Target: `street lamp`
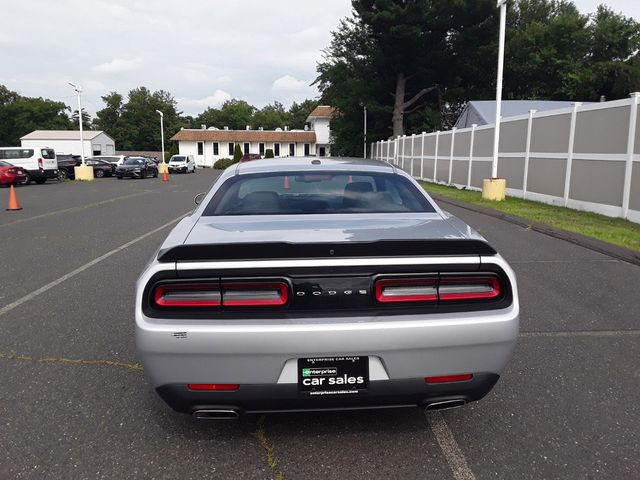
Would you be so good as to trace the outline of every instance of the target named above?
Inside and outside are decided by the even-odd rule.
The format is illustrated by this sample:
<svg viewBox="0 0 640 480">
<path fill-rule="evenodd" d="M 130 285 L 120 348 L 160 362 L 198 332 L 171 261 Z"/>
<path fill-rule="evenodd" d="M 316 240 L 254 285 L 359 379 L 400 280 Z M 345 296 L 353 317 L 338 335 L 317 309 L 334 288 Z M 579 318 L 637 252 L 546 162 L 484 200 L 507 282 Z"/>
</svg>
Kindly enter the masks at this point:
<svg viewBox="0 0 640 480">
<path fill-rule="evenodd" d="M 504 179 L 498 179 L 497 174 L 500 133 L 501 108 L 504 58 L 507 0 L 497 0 L 497 5 L 500 9 L 500 19 L 499 42 L 496 94 L 496 112 L 494 130 L 493 156 L 492 163 L 491 178 L 483 180 L 483 190 L 482 194 L 483 198 L 491 200 L 505 200 L 506 182 Z"/>
<path fill-rule="evenodd" d="M 367 159 L 367 109 L 366 105 L 362 104 L 364 113 L 364 126 L 363 133 L 364 131 L 363 152 L 363 158 Z"/>
<path fill-rule="evenodd" d="M 84 149 L 83 132 L 82 112 L 81 101 L 81 97 L 82 87 L 78 85 L 71 82 L 68 82 L 69 85 L 73 87 L 77 94 L 78 104 L 79 127 L 80 135 L 81 153 L 81 157 L 82 165 L 85 165 Z"/>
<path fill-rule="evenodd" d="M 166 163 L 164 149 L 164 139 L 163 118 L 163 114 L 160 110 L 156 110 L 156 112 L 160 115 L 160 119 L 161 139 L 162 163 L 164 164 Z"/>
</svg>

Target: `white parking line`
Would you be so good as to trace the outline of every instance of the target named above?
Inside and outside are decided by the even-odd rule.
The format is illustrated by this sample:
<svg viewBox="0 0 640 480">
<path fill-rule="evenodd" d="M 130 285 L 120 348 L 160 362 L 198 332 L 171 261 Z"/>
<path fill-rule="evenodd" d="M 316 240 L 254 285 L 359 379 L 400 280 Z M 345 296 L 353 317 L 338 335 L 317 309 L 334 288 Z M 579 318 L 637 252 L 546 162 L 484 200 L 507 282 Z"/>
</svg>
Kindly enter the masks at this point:
<svg viewBox="0 0 640 480">
<path fill-rule="evenodd" d="M 440 412 L 435 411 L 426 413 L 425 415 L 432 431 L 452 471 L 455 480 L 475 480 L 475 476 L 469 467 L 463 454 L 445 420 Z"/>
<path fill-rule="evenodd" d="M 1 308 L 0 309 L 0 317 L 10 311 L 69 279 L 75 276 L 91 267 L 115 254 L 144 239 L 168 227 L 177 222 L 189 214 L 191 212 L 187 212 L 155 229 L 148 232 L 126 243 L 83 265 L 55 280 L 37 289 L 15 301 Z"/>
</svg>

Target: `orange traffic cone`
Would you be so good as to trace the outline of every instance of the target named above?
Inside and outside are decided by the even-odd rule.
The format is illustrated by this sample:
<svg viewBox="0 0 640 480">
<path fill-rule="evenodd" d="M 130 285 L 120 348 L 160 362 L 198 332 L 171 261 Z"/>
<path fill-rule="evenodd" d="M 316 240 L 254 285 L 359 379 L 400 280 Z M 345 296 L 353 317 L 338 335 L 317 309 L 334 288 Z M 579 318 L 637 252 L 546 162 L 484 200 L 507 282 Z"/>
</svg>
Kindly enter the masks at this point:
<svg viewBox="0 0 640 480">
<path fill-rule="evenodd" d="M 169 176 L 167 171 L 165 170 L 163 173 L 162 181 L 165 182 L 169 182 Z"/>
<path fill-rule="evenodd" d="M 22 209 L 19 204 L 16 193 L 15 194 L 15 189 L 13 185 L 11 185 L 10 188 L 9 203 L 9 207 L 5 210 L 9 211 L 13 211 L 22 210 Z"/>
<path fill-rule="evenodd" d="M 285 189 L 289 189 L 289 183 L 288 176 L 286 176 L 284 177 L 283 188 Z"/>
</svg>

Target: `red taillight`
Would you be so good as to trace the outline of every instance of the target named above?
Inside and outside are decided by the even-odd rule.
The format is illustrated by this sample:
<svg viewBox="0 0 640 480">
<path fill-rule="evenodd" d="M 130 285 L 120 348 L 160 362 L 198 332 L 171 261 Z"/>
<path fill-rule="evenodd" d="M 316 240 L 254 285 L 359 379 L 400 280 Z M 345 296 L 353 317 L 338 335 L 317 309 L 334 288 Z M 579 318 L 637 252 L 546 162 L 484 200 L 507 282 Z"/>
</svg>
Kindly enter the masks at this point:
<svg viewBox="0 0 640 480">
<path fill-rule="evenodd" d="M 154 289 L 153 298 L 156 305 L 160 307 L 232 307 L 281 306 L 287 304 L 289 296 L 289 288 L 287 283 L 283 282 L 267 281 L 263 282 L 224 282 L 221 286 L 216 283 L 161 284 Z"/>
<path fill-rule="evenodd" d="M 239 386 L 238 384 L 188 384 L 188 389 L 196 391 L 233 391 L 238 390 Z"/>
<path fill-rule="evenodd" d="M 194 285 L 186 284 L 170 284 L 158 286 L 155 290 L 154 297 L 156 305 L 163 307 L 200 307 L 221 306 L 221 293 L 217 284 L 198 284 Z"/>
<path fill-rule="evenodd" d="M 378 302 L 386 303 L 395 302 L 412 302 L 433 301 L 437 300 L 437 278 L 402 279 L 385 279 L 377 281 L 375 285 L 375 295 Z"/>
<path fill-rule="evenodd" d="M 223 293 L 222 302 L 223 306 L 281 306 L 287 304 L 289 293 L 288 285 L 283 282 L 253 282 L 251 283 L 223 283 Z"/>
<path fill-rule="evenodd" d="M 425 382 L 431 384 L 444 383 L 455 382 L 468 381 L 473 378 L 473 374 L 458 374 L 456 375 L 437 376 L 431 377 L 425 377 Z"/>
<path fill-rule="evenodd" d="M 440 279 L 439 289 L 438 287 L 440 301 L 463 300 L 490 299 L 498 297 L 501 292 L 500 284 L 497 278 L 493 277 L 444 277 Z"/>
<path fill-rule="evenodd" d="M 43 160 L 44 159 L 40 158 L 38 160 L 38 167 L 39 171 L 43 171 Z"/>
</svg>

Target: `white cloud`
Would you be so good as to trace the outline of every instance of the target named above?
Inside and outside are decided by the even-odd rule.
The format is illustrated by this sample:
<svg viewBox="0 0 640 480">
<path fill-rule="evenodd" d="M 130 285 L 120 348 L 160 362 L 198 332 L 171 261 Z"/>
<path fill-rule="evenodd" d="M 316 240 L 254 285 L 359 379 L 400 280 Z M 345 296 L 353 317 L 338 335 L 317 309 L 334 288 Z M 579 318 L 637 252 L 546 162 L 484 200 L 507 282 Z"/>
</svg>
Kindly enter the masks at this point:
<svg viewBox="0 0 640 480">
<path fill-rule="evenodd" d="M 272 85 L 272 89 L 275 91 L 286 92 L 296 92 L 308 89 L 310 81 L 299 80 L 294 77 L 290 75 L 284 75 L 275 80 Z"/>
<path fill-rule="evenodd" d="M 128 59 L 120 58 L 116 58 L 108 62 L 106 62 L 92 67 L 92 71 L 100 73 L 119 73 L 128 72 L 136 69 L 141 62 L 140 58 L 134 58 Z"/>
<path fill-rule="evenodd" d="M 177 98 L 178 105 L 179 109 L 184 111 L 186 114 L 199 113 L 209 107 L 218 108 L 226 101 L 232 98 L 228 92 L 218 89 L 217 88 L 213 94 L 202 98 Z"/>
</svg>

